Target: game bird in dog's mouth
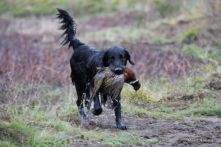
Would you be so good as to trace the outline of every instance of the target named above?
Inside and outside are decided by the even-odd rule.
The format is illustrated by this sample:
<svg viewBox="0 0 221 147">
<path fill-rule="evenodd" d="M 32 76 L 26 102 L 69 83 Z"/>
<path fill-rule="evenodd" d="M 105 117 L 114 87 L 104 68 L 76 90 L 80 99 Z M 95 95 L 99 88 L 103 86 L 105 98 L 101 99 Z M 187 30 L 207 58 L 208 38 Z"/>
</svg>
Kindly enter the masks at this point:
<svg viewBox="0 0 221 147">
<path fill-rule="evenodd" d="M 134 90 L 136 90 L 137 91 L 140 87 L 141 86 L 139 80 L 137 80 L 135 74 L 131 69 L 127 68 L 125 68 L 124 73 L 119 75 L 114 74 L 108 67 L 104 67 L 102 68 L 98 68 L 97 74 L 94 76 L 93 81 L 93 87 L 91 88 L 91 92 L 89 100 L 89 103 L 87 103 L 87 108 L 90 109 L 91 103 L 94 97 L 97 93 L 98 91 L 107 96 L 105 100 L 105 97 L 101 97 L 101 101 L 102 99 L 104 106 L 108 98 L 110 98 L 113 103 L 112 104 L 112 108 L 116 107 L 115 106 L 114 104 L 118 104 L 117 99 L 116 99 L 119 95 L 123 87 L 124 83 L 125 82 L 133 86 Z"/>
<path fill-rule="evenodd" d="M 78 98 L 76 102 L 79 110 L 80 118 L 83 119 L 87 119 L 87 116 L 84 110 L 84 94 L 89 95 L 88 88 L 90 84 L 94 90 L 93 86 L 95 86 L 94 82 L 94 78 L 98 71 L 97 68 L 104 68 L 104 70 L 107 66 L 114 75 L 119 75 L 119 78 L 123 74 L 127 63 L 128 62 L 133 65 L 135 64 L 131 59 L 131 57 L 127 49 L 119 46 L 114 46 L 109 48 L 105 50 L 98 50 L 84 43 L 77 38 L 76 37 L 76 23 L 67 11 L 61 9 L 57 9 L 58 13 L 58 17 L 56 17 L 60 20 L 61 26 L 61 30 L 65 30 L 63 34 L 64 39 L 62 43 L 64 45 L 68 44 L 74 51 L 70 60 L 71 76 L 72 82 L 75 86 Z M 102 112 L 102 107 L 100 101 L 101 95 L 104 99 L 111 93 L 102 90 L 103 86 L 107 86 L 106 84 L 102 85 L 102 83 L 98 91 L 94 95 L 93 100 L 94 104 L 94 108 L 92 112 L 95 115 L 100 115 Z M 116 127 L 123 130 L 127 129 L 126 125 L 122 122 L 121 113 L 121 98 L 120 94 L 122 88 L 120 88 L 117 96 L 114 95 L 115 99 L 117 102 L 114 112 L 116 117 Z M 98 79 L 101 77 L 97 77 Z M 138 86 L 139 88 L 139 83 Z"/>
<path fill-rule="evenodd" d="M 123 87 L 124 83 L 124 76 L 123 74 L 117 75 L 112 72 L 108 67 L 103 67 L 105 68 L 98 68 L 98 72 L 97 73 L 94 77 L 94 83 L 92 89 L 91 88 L 90 102 L 88 106 L 88 110 L 89 109 L 92 101 L 94 97 L 97 93 L 98 91 L 110 98 L 113 102 L 116 101 L 115 103 L 118 103 L 116 98 L 118 97 Z"/>
</svg>

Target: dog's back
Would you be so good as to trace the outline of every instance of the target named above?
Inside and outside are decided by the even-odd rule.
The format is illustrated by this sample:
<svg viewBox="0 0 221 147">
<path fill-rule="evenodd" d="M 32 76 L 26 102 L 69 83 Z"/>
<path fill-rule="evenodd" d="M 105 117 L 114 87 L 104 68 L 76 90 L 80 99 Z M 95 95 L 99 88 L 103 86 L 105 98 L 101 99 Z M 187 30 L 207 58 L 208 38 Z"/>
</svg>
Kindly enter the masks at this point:
<svg viewBox="0 0 221 147">
<path fill-rule="evenodd" d="M 84 82 L 85 80 L 85 78 L 89 78 L 93 77 L 96 71 L 94 69 L 93 64 L 97 65 L 99 63 L 92 63 L 94 62 L 103 60 L 98 58 L 102 56 L 97 55 L 95 58 L 96 58 L 96 60 L 92 59 L 94 54 L 95 55 L 98 54 L 103 54 L 101 53 L 100 53 L 96 50 L 90 46 L 87 45 L 76 38 L 76 24 L 72 17 L 66 11 L 61 9 L 56 9 L 58 10 L 58 14 L 57 18 L 59 19 L 61 24 L 62 24 L 60 28 L 62 30 L 64 30 L 64 34 L 63 32 L 62 37 L 64 37 L 64 40 L 62 41 L 62 45 L 64 45 L 68 44 L 70 48 L 71 47 L 73 48 L 74 52 L 71 58 L 70 63 L 72 72 L 71 76 L 74 83 L 75 79 L 79 82 L 83 80 Z M 89 73 L 87 70 L 88 68 L 92 68 L 88 70 L 90 71 Z M 88 75 L 91 77 L 86 77 L 86 75 Z M 78 80 L 82 78 L 79 77 L 83 77 L 82 80 Z M 77 80 L 76 78 L 77 76 Z"/>
</svg>

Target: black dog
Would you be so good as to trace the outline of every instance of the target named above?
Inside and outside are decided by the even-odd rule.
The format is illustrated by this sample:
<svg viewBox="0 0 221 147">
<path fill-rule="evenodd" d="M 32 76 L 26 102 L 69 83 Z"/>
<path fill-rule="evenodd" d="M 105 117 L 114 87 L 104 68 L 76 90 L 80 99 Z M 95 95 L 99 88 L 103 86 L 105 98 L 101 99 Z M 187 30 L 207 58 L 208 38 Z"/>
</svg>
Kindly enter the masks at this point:
<svg viewBox="0 0 221 147">
<path fill-rule="evenodd" d="M 131 61 L 129 52 L 125 48 L 119 47 L 112 47 L 104 51 L 98 51 L 91 47 L 83 43 L 75 37 L 76 33 L 76 24 L 70 15 L 66 11 L 61 9 L 57 9 L 58 11 L 58 19 L 60 19 L 62 24 L 61 29 L 64 30 L 63 36 L 65 36 L 64 41 L 61 43 L 64 45 L 69 44 L 69 47 L 72 47 L 74 51 L 70 61 L 71 71 L 71 75 L 72 81 L 76 88 L 78 98 L 76 103 L 79 109 L 80 117 L 84 119 L 86 115 L 83 108 L 83 97 L 84 93 L 87 93 L 88 88 L 88 83 L 93 84 L 93 78 L 97 71 L 97 67 L 108 67 L 116 74 L 123 74 L 127 61 L 134 65 L 133 61 Z M 115 109 L 116 123 L 117 128 L 124 130 L 126 129 L 126 126 L 122 123 L 121 118 L 121 111 L 120 94 L 117 99 L 116 105 Z M 94 115 L 98 115 L 102 113 L 102 110 L 99 98 L 99 94 L 94 97 L 94 110 L 92 111 Z"/>
</svg>

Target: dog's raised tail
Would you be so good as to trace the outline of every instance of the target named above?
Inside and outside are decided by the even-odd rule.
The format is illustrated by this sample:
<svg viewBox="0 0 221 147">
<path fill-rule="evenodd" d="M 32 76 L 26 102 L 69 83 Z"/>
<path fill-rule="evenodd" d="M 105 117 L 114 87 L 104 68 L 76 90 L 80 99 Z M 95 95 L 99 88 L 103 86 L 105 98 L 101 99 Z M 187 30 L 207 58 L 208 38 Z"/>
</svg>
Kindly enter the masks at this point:
<svg viewBox="0 0 221 147">
<path fill-rule="evenodd" d="M 76 24 L 72 17 L 70 16 L 68 12 L 59 8 L 57 8 L 58 14 L 57 13 L 57 18 L 59 19 L 61 24 L 62 24 L 60 28 L 62 30 L 64 30 L 64 34 L 63 32 L 62 37 L 64 37 L 64 40 L 60 43 L 63 45 L 64 45 L 68 44 L 70 48 L 72 46 L 74 49 L 75 47 L 76 46 L 80 44 L 78 43 L 82 44 L 79 40 L 75 38 L 76 32 Z"/>
</svg>

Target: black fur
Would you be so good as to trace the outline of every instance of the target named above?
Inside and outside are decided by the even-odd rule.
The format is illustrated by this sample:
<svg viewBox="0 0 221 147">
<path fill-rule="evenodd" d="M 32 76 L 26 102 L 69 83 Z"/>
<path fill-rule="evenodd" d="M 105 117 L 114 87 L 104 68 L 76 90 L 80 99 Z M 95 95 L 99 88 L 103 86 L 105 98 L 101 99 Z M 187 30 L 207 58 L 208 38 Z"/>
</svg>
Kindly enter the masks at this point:
<svg viewBox="0 0 221 147">
<path fill-rule="evenodd" d="M 124 48 L 115 46 L 108 49 L 104 51 L 99 51 L 83 43 L 75 37 L 76 33 L 76 24 L 70 15 L 66 11 L 61 9 L 57 9 L 58 13 L 58 19 L 61 20 L 61 29 L 65 31 L 62 36 L 64 36 L 63 45 L 69 44 L 69 47 L 72 47 L 74 51 L 70 61 L 71 71 L 71 77 L 72 81 L 76 88 L 78 98 L 77 101 L 77 107 L 78 105 L 80 115 L 82 119 L 87 118 L 83 108 L 83 104 L 84 94 L 87 90 L 87 84 L 90 83 L 93 85 L 93 78 L 97 71 L 97 67 L 109 67 L 114 73 L 118 74 L 122 74 L 128 60 L 131 64 L 135 64 L 131 61 L 129 52 Z M 121 118 L 121 111 L 120 94 L 117 100 L 119 101 L 115 103 L 116 107 L 115 108 L 116 124 L 118 129 L 126 129 L 126 126 L 122 123 Z M 94 99 L 94 109 L 93 114 L 98 115 L 102 113 L 102 110 L 99 98 L 99 92 Z"/>
</svg>

